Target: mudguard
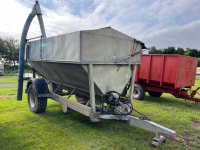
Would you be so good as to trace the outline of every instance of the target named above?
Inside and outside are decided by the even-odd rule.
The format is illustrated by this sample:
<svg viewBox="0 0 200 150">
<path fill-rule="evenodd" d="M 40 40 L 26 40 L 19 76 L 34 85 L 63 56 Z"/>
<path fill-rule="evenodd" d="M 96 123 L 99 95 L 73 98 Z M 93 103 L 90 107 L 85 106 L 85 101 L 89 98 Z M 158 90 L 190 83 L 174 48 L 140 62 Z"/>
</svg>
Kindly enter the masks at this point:
<svg viewBox="0 0 200 150">
<path fill-rule="evenodd" d="M 27 82 L 27 87 L 25 91 L 26 94 L 28 90 L 28 89 L 31 84 L 35 84 L 34 85 L 36 89 L 37 96 L 37 98 L 39 94 L 45 94 L 49 92 L 48 87 L 46 81 L 42 78 L 31 78 L 33 79 L 29 79 Z"/>
</svg>

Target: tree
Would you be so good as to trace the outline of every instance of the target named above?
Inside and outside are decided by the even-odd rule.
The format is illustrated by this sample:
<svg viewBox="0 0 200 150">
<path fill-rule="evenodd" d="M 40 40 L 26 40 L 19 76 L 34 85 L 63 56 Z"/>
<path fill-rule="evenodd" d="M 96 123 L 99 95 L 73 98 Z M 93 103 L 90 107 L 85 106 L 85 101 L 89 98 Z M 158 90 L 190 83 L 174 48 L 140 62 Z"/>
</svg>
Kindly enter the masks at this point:
<svg viewBox="0 0 200 150">
<path fill-rule="evenodd" d="M 198 58 L 198 54 L 199 54 L 197 49 L 191 49 L 189 56 Z"/>
<path fill-rule="evenodd" d="M 18 64 L 19 58 L 19 47 L 18 40 L 15 39 L 10 37 L 11 38 L 8 38 L 0 39 L 0 61 L 6 64 L 7 65 L 11 65 L 9 66 L 13 65 L 15 66 L 17 62 Z"/>
<path fill-rule="evenodd" d="M 187 48 L 184 54 L 184 55 L 189 56 L 190 52 L 191 54 L 191 49 L 189 48 Z"/>
<path fill-rule="evenodd" d="M 163 51 L 163 54 L 175 54 L 176 50 L 175 47 L 167 47 L 169 48 L 165 48 Z"/>
<path fill-rule="evenodd" d="M 178 47 L 177 52 L 176 50 L 176 54 L 184 55 L 185 52 L 183 48 Z"/>
<path fill-rule="evenodd" d="M 0 39 L 0 62 L 4 64 L 6 55 L 7 54 L 7 50 L 5 42 L 1 37 Z"/>
<path fill-rule="evenodd" d="M 149 54 L 157 54 L 157 51 L 155 46 L 151 47 L 151 50 L 149 52 Z"/>
<path fill-rule="evenodd" d="M 157 54 L 163 54 L 163 51 L 161 49 L 157 49 Z"/>
<path fill-rule="evenodd" d="M 158 49 L 157 50 L 155 46 L 154 46 L 150 48 L 152 49 L 149 51 L 149 54 L 162 54 L 162 50 Z"/>
</svg>

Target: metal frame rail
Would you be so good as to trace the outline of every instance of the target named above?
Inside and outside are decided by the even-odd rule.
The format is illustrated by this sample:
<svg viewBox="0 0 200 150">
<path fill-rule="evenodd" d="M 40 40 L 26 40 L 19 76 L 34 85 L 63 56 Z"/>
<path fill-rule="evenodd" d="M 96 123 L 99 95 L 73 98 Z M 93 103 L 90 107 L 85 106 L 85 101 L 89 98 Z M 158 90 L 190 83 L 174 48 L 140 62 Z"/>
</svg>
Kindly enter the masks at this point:
<svg viewBox="0 0 200 150">
<path fill-rule="evenodd" d="M 150 131 L 155 133 L 157 137 L 153 138 L 152 144 L 156 147 L 158 146 L 166 140 L 164 137 L 180 142 L 184 142 L 184 140 L 177 138 L 176 133 L 176 132 L 172 130 L 160 125 L 148 120 L 143 120 L 139 117 L 137 117 L 129 115 L 110 115 L 100 114 L 100 112 L 96 111 L 95 96 L 94 84 L 93 75 L 93 64 L 88 64 L 89 77 L 90 97 L 90 107 L 74 101 L 59 95 L 52 92 L 50 92 L 46 94 L 41 94 L 37 96 L 40 97 L 47 97 L 52 99 L 62 104 L 62 108 L 64 113 L 68 112 L 69 108 L 74 110 L 84 115 L 90 117 L 91 122 L 96 122 L 108 120 L 116 120 L 127 124 L 133 126 Z M 134 76 L 137 65 L 136 64 L 133 70 L 132 68 L 132 75 Z M 133 80 L 131 83 L 131 87 L 134 87 L 134 77 Z M 73 94 L 73 90 L 72 93 L 70 94 Z"/>
</svg>

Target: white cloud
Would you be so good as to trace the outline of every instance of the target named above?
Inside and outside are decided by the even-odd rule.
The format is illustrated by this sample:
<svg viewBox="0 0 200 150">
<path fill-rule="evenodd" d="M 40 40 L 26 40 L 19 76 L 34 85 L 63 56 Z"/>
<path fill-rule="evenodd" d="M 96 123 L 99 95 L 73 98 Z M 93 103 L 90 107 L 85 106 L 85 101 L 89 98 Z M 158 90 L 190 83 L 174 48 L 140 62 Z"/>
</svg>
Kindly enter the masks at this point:
<svg viewBox="0 0 200 150">
<path fill-rule="evenodd" d="M 164 48 L 168 46 L 179 46 L 185 48 L 187 47 L 200 49 L 199 39 L 200 23 L 200 0 L 167 0 L 163 1 L 157 0 L 152 1 L 146 0 L 142 1 L 134 0 L 117 0 L 113 1 L 103 0 L 94 0 L 93 4 L 96 8 L 90 12 L 83 10 L 88 8 L 83 9 L 80 16 L 72 14 L 72 10 L 76 8 L 68 6 L 67 1 L 61 0 L 52 0 L 51 2 L 56 9 L 55 10 L 51 10 L 45 7 L 47 0 L 45 0 L 41 6 L 46 32 L 48 37 L 80 30 L 93 29 L 111 26 L 116 29 L 142 41 L 146 43 L 147 46 L 155 46 L 160 48 Z M 15 0 L 7 0 L 1 2 L 0 9 L 0 36 L 12 36 L 19 39 L 26 19 L 32 8 L 27 8 Z M 39 25 L 37 19 L 35 18 L 32 23 L 27 37 L 33 37 L 41 35 Z M 83 0 L 78 3 L 83 3 L 86 1 Z M 29 5 L 30 1 L 28 1 Z"/>
<path fill-rule="evenodd" d="M 18 37 L 20 34 L 22 30 L 23 23 L 25 23 L 21 21 L 26 19 L 28 14 L 29 14 L 30 10 L 25 7 L 17 2 L 13 0 L 9 0 L 5 1 L 2 1 L 0 7 L 0 19 L 1 17 L 0 24 L 0 30 L 1 36 L 11 36 Z"/>
<path fill-rule="evenodd" d="M 165 48 L 168 46 L 182 47 L 187 48 L 185 47 L 194 48 L 198 48 L 199 51 L 200 49 L 200 41 L 199 43 L 200 37 L 200 19 L 198 20 L 182 26 L 178 26 L 167 28 L 153 32 L 143 37 L 142 38 L 145 43 L 146 41 L 147 46 L 155 46 L 158 48 Z"/>
</svg>

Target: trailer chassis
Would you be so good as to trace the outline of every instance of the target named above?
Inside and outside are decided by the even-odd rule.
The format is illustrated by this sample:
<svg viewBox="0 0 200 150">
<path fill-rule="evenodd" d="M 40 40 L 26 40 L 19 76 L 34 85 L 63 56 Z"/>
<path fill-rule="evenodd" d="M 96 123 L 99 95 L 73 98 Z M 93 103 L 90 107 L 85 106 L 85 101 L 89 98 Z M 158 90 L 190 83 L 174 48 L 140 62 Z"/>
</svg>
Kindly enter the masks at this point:
<svg viewBox="0 0 200 150">
<path fill-rule="evenodd" d="M 187 100 L 194 101 L 196 103 L 200 102 L 200 99 L 194 97 L 199 89 L 200 89 L 200 87 L 199 87 L 195 90 L 192 91 L 190 95 L 188 92 L 190 90 L 179 88 L 175 89 L 171 87 L 167 86 L 159 87 L 159 85 L 155 83 L 148 83 L 148 84 L 145 82 L 135 82 L 141 85 L 145 90 L 145 92 L 150 91 L 160 92 L 172 94 L 173 95 L 177 98 L 181 98 Z M 126 90 L 130 89 L 132 80 L 132 76 L 126 86 L 127 88 Z M 186 88 L 190 88 L 192 87 L 188 87 Z"/>
<path fill-rule="evenodd" d="M 52 92 L 50 92 L 46 94 L 41 94 L 37 96 L 40 97 L 47 97 L 52 99 L 62 104 L 62 108 L 64 113 L 71 112 L 69 111 L 74 110 L 86 116 L 90 117 L 90 120 L 93 122 L 98 122 L 108 120 L 114 120 L 119 121 L 128 125 L 133 126 L 149 131 L 153 132 L 157 135 L 155 136 L 157 137 L 153 138 L 152 143 L 153 146 L 158 147 L 160 144 L 165 142 L 166 138 L 180 142 L 184 142 L 184 140 L 182 139 L 177 138 L 176 132 L 172 130 L 160 125 L 153 122 L 149 120 L 143 120 L 138 117 L 130 115 L 111 115 L 101 114 L 101 113 L 97 111 L 93 112 L 91 107 L 85 105 L 74 101 L 59 95 Z"/>
<path fill-rule="evenodd" d="M 49 92 L 42 94 L 36 95 L 41 98 L 43 97 L 48 98 L 50 98 L 62 104 L 62 109 L 64 113 L 74 110 L 84 115 L 90 117 L 91 122 L 97 122 L 109 120 L 114 120 L 119 121 L 128 125 L 133 126 L 149 131 L 153 132 L 157 135 L 156 136 L 152 141 L 152 145 L 157 148 L 160 144 L 165 142 L 166 138 L 180 142 L 184 142 L 184 140 L 182 139 L 177 138 L 176 132 L 172 130 L 160 125 L 153 122 L 147 119 L 141 118 L 136 116 L 128 115 L 120 115 L 102 114 L 98 111 L 97 107 L 98 107 L 95 103 L 95 93 L 94 89 L 93 70 L 93 64 L 88 64 L 89 78 L 89 84 L 90 90 L 89 88 L 90 96 L 90 101 L 89 99 L 90 106 L 83 102 L 76 102 L 72 100 L 69 99 L 70 97 L 76 89 L 76 88 L 71 92 L 67 94 L 69 94 L 68 98 L 62 96 L 53 92 Z M 132 75 L 134 76 L 137 65 L 135 65 L 135 69 L 132 69 Z M 134 80 L 132 80 L 132 82 L 131 86 L 134 87 Z"/>
<path fill-rule="evenodd" d="M 161 92 L 168 93 L 173 95 L 177 98 L 181 98 L 186 100 L 195 101 L 195 103 L 196 103 L 200 102 L 200 99 L 198 98 L 193 97 L 196 95 L 198 89 L 199 90 L 200 88 L 200 87 L 199 87 L 190 94 L 189 95 L 188 90 L 182 89 L 169 89 L 151 86 L 145 85 L 140 84 L 144 87 L 145 91 L 150 91 Z"/>
</svg>

